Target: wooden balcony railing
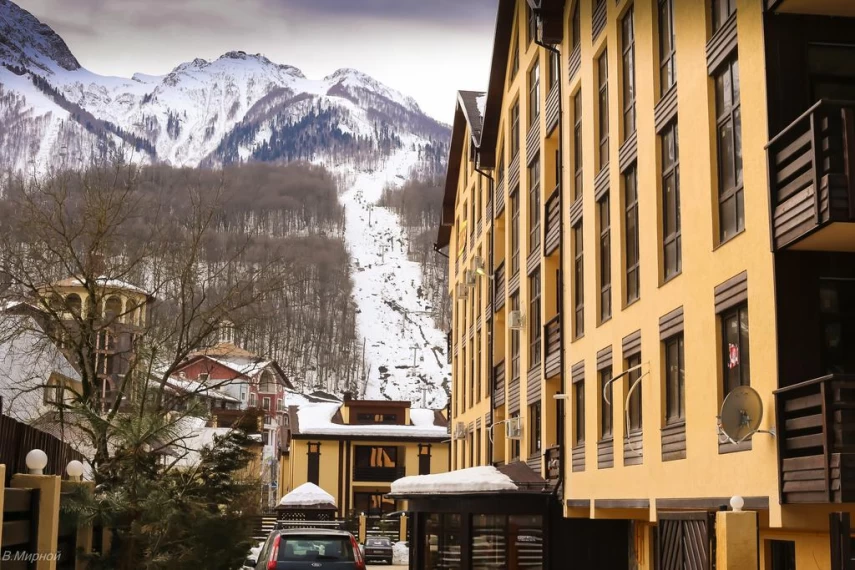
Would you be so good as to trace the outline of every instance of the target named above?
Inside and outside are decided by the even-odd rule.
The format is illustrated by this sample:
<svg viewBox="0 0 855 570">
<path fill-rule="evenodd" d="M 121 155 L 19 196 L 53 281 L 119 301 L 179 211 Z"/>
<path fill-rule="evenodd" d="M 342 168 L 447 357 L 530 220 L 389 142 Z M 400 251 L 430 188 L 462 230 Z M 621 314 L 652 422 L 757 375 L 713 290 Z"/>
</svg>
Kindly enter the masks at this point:
<svg viewBox="0 0 855 570">
<path fill-rule="evenodd" d="M 496 408 L 503 406 L 505 403 L 505 365 L 504 361 L 500 361 L 493 369 L 493 389 L 492 393 L 493 407 Z"/>
<path fill-rule="evenodd" d="M 779 465 L 780 503 L 843 503 L 855 501 L 855 375 L 833 374 L 780 389 L 775 392 Z"/>
<path fill-rule="evenodd" d="M 494 311 L 497 312 L 504 307 L 506 294 L 505 265 L 503 261 L 496 269 L 494 273 L 493 286 L 494 284 Z"/>
<path fill-rule="evenodd" d="M 540 122 L 539 117 L 535 117 L 533 123 L 529 125 L 526 137 L 526 159 L 529 163 L 538 152 L 539 152 L 541 144 L 540 127 Z"/>
<path fill-rule="evenodd" d="M 545 236 L 543 245 L 544 249 L 544 256 L 548 257 L 559 249 L 561 238 L 561 226 L 562 220 L 560 206 L 560 197 L 561 187 L 559 183 L 553 191 L 545 204 Z"/>
<path fill-rule="evenodd" d="M 504 178 L 497 182 L 495 193 L 495 217 L 499 218 L 503 212 L 505 207 L 505 182 Z"/>
<path fill-rule="evenodd" d="M 545 324 L 543 337 L 545 340 L 545 360 L 544 364 L 545 372 L 545 378 L 550 379 L 560 374 L 562 366 L 561 358 L 562 346 L 562 334 L 561 317 L 560 313 Z"/>
<path fill-rule="evenodd" d="M 546 133 L 548 137 L 558 124 L 559 120 L 560 103 L 559 88 L 556 83 L 550 90 L 547 96 L 546 103 Z"/>
<path fill-rule="evenodd" d="M 361 482 L 391 482 L 405 476 L 405 470 L 402 465 L 397 467 L 354 467 L 353 480 Z"/>
<path fill-rule="evenodd" d="M 800 249 L 842 250 L 855 239 L 855 224 L 848 227 L 845 234 L 823 235 L 822 228 L 836 222 L 855 223 L 855 173 L 850 171 L 855 163 L 855 102 L 820 100 L 770 141 L 766 148 L 769 172 L 772 242 L 773 250 L 779 250 L 804 240 L 800 245 Z"/>
</svg>

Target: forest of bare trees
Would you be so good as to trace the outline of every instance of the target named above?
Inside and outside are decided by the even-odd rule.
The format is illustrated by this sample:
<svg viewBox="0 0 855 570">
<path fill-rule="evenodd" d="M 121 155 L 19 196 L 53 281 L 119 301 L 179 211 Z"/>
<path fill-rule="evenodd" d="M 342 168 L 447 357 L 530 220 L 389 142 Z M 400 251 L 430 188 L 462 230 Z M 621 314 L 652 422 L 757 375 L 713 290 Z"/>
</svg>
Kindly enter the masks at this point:
<svg viewBox="0 0 855 570">
<path fill-rule="evenodd" d="M 438 328 L 446 330 L 450 327 L 451 307 L 446 288 L 448 269 L 448 259 L 433 249 L 440 222 L 444 186 L 444 180 L 441 176 L 424 173 L 415 173 L 400 187 L 387 187 L 378 205 L 390 208 L 398 214 L 410 240 L 409 258 L 420 264 L 427 295 L 434 310 L 434 318 Z"/>
</svg>

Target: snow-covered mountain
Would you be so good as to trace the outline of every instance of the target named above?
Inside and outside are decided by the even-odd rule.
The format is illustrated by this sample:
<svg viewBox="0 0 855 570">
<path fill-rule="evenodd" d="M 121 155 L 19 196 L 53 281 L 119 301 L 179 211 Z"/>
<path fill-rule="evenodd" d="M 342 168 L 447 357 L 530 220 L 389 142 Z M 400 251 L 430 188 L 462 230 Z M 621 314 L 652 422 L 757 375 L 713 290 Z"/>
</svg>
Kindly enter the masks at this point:
<svg viewBox="0 0 855 570">
<path fill-rule="evenodd" d="M 233 50 L 212 61 L 198 59 L 181 64 L 164 76 L 136 74 L 130 78 L 105 77 L 84 69 L 58 34 L 9 0 L 0 0 L 0 167 L 16 169 L 44 169 L 64 163 L 74 165 L 119 149 L 141 162 L 164 162 L 177 166 L 217 165 L 226 162 L 253 160 L 273 161 L 298 159 L 371 161 L 401 148 L 415 149 L 430 160 L 441 160 L 449 135 L 448 128 L 424 114 L 414 100 L 353 69 L 341 69 L 322 79 L 310 79 L 294 66 L 276 64 L 265 57 Z"/>
<path fill-rule="evenodd" d="M 99 76 L 82 67 L 58 33 L 9 0 L 0 0 L 0 171 L 43 173 L 58 167 L 84 167 L 93 159 L 109 158 L 117 154 L 141 163 L 165 163 L 175 166 L 211 166 L 244 161 L 277 161 L 305 160 L 322 164 L 349 183 L 341 197 L 347 223 L 344 239 L 350 254 L 359 332 L 365 340 L 364 358 L 368 381 L 362 390 L 367 397 L 409 400 L 434 407 L 445 406 L 450 380 L 443 333 L 433 324 L 419 266 L 407 258 L 408 239 L 396 214 L 376 205 L 385 186 L 400 184 L 413 168 L 433 169 L 445 159 L 451 130 L 423 113 L 414 100 L 353 69 L 341 69 L 321 79 L 309 79 L 296 67 L 274 63 L 265 57 L 233 50 L 212 61 L 197 59 L 180 65 L 164 76 L 136 74 L 129 78 Z"/>
</svg>

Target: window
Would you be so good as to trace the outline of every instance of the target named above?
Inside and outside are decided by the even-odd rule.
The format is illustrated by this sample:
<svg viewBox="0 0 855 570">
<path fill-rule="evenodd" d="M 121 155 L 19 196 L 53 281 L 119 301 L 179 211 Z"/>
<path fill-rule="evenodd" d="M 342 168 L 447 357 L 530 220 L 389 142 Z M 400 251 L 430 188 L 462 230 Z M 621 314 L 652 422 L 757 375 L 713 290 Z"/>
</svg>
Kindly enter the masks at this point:
<svg viewBox="0 0 855 570">
<path fill-rule="evenodd" d="M 514 36 L 511 60 L 512 63 L 511 72 L 509 77 L 510 81 L 513 81 L 517 74 L 519 70 L 520 60 L 519 45 L 519 41 L 516 32 L 512 35 Z"/>
<path fill-rule="evenodd" d="M 80 317 L 82 314 L 82 301 L 80 296 L 72 293 L 65 298 L 65 302 L 69 312 L 72 316 L 76 317 Z"/>
<path fill-rule="evenodd" d="M 717 121 L 720 241 L 725 242 L 743 230 L 745 224 L 743 188 L 740 91 L 738 65 L 738 59 L 734 58 L 722 66 L 715 76 Z"/>
<path fill-rule="evenodd" d="M 511 330 L 511 381 L 518 381 L 520 377 L 520 330 Z M 512 311 L 519 311 L 520 307 L 519 293 L 516 293 L 511 296 L 510 302 Z"/>
<path fill-rule="evenodd" d="M 315 560 L 323 560 L 331 565 L 340 566 L 353 566 L 356 556 L 352 543 L 348 537 L 302 536 L 287 535 L 282 537 L 281 543 L 276 550 L 276 560 L 268 563 L 267 567 L 281 567 L 290 566 L 305 567 L 319 565 Z"/>
<path fill-rule="evenodd" d="M 249 394 L 249 408 L 253 408 L 257 406 L 257 395 L 253 392 Z"/>
<path fill-rule="evenodd" d="M 541 282 L 540 271 L 538 270 L 530 276 L 529 283 L 530 300 L 529 311 L 529 324 L 528 328 L 530 337 L 530 351 L 529 358 L 530 366 L 533 367 L 541 363 L 541 337 L 542 333 L 541 318 Z"/>
<path fill-rule="evenodd" d="M 277 400 L 277 410 L 280 412 L 284 412 L 285 410 L 284 400 L 280 398 L 280 399 Z"/>
<path fill-rule="evenodd" d="M 660 67 L 660 97 L 668 92 L 676 81 L 673 7 L 673 0 L 659 0 L 659 45 Z"/>
<path fill-rule="evenodd" d="M 355 456 L 355 466 L 357 469 L 362 468 L 393 468 L 398 466 L 398 447 L 392 447 L 355 446 L 354 452 Z"/>
<path fill-rule="evenodd" d="M 583 240 L 583 223 L 579 222 L 573 229 L 574 237 L 574 296 L 575 322 L 574 337 L 578 338 L 584 335 L 584 274 L 583 259 L 584 255 Z"/>
<path fill-rule="evenodd" d="M 519 271 L 520 230 L 519 223 L 520 208 L 519 199 L 519 186 L 514 188 L 510 197 L 511 205 L 511 253 L 510 276 L 516 275 Z"/>
<path fill-rule="evenodd" d="M 582 92 L 581 89 L 573 96 L 574 114 L 574 167 L 575 173 L 573 193 L 573 199 L 574 201 L 582 197 L 582 152 L 583 147 L 582 136 Z"/>
<path fill-rule="evenodd" d="M 540 78 L 539 63 L 535 63 L 535 64 L 529 73 L 529 125 L 533 126 L 539 117 L 540 111 Z"/>
<path fill-rule="evenodd" d="M 307 481 L 317 485 L 319 484 L 319 468 L 320 450 L 321 442 L 309 442 L 307 445 L 307 453 L 308 457 L 307 466 Z"/>
<path fill-rule="evenodd" d="M 398 418 L 397 414 L 389 413 L 359 412 L 356 416 L 356 424 L 361 425 L 383 424 L 388 425 L 396 425 L 398 422 Z"/>
<path fill-rule="evenodd" d="M 631 6 L 621 21 L 622 49 L 623 99 L 624 140 L 633 134 L 636 129 L 635 102 L 635 57 L 634 34 L 634 10 Z"/>
<path fill-rule="evenodd" d="M 426 475 L 431 473 L 431 444 L 419 444 L 418 448 L 419 466 L 419 475 Z"/>
<path fill-rule="evenodd" d="M 529 424 L 530 422 L 529 433 L 530 437 L 529 444 L 529 457 L 536 455 L 542 448 L 541 415 L 541 402 L 539 401 L 529 406 Z"/>
<path fill-rule="evenodd" d="M 573 436 L 574 446 L 579 446 L 585 443 L 585 393 L 584 380 L 580 380 L 573 383 L 574 421 L 574 432 Z"/>
<path fill-rule="evenodd" d="M 736 0 L 712 0 L 711 9 L 712 7 L 712 29 L 713 33 L 717 32 L 736 10 Z"/>
<path fill-rule="evenodd" d="M 482 347 L 481 331 L 480 329 L 476 332 L 475 343 L 475 366 L 473 369 L 473 373 L 475 376 L 475 394 L 476 402 L 480 402 L 482 397 L 482 355 L 481 357 Z"/>
<path fill-rule="evenodd" d="M 721 314 L 722 334 L 722 345 L 724 380 L 724 396 L 737 387 L 750 384 L 749 333 L 748 310 L 747 305 L 743 304 Z"/>
<path fill-rule="evenodd" d="M 638 383 L 629 399 L 628 408 L 629 422 L 628 426 L 630 432 L 637 432 L 642 430 L 642 384 Z M 640 367 L 641 361 L 641 355 L 639 353 L 626 358 L 626 369 L 629 370 L 635 367 L 639 367 L 627 374 L 626 388 L 624 393 L 627 394 L 630 388 L 638 381 L 641 376 L 641 371 Z"/>
<path fill-rule="evenodd" d="M 572 50 L 580 49 L 581 39 L 581 29 L 580 8 L 581 0 L 576 0 L 570 23 L 572 39 Z"/>
<path fill-rule="evenodd" d="M 771 563 L 769 567 L 772 570 L 796 570 L 795 541 L 769 540 Z"/>
<path fill-rule="evenodd" d="M 475 455 L 474 466 L 481 466 L 481 450 L 482 444 L 481 429 L 476 429 L 474 439 Z"/>
<path fill-rule="evenodd" d="M 363 513 L 370 517 L 379 517 L 397 510 L 397 505 L 396 500 L 386 497 L 384 492 L 353 492 L 354 508 L 358 513 Z"/>
<path fill-rule="evenodd" d="M 271 399 L 268 397 L 264 397 L 262 401 L 262 409 L 265 410 L 270 410 L 271 408 Z"/>
<path fill-rule="evenodd" d="M 664 272 L 666 281 L 681 272 L 681 230 L 680 207 L 679 166 L 679 148 L 677 123 L 675 122 L 665 128 L 661 137 L 662 153 L 663 225 Z"/>
<path fill-rule="evenodd" d="M 599 167 L 601 170 L 609 163 L 609 105 L 608 82 L 608 58 L 607 50 L 604 50 L 597 62 L 598 71 L 599 109 Z"/>
<path fill-rule="evenodd" d="M 529 194 L 529 251 L 534 255 L 541 243 L 541 199 L 540 176 L 540 158 L 538 155 L 528 168 Z"/>
<path fill-rule="evenodd" d="M 248 398 L 248 394 L 249 388 L 247 384 L 243 383 L 240 386 L 240 399 L 242 402 L 246 402 Z"/>
<path fill-rule="evenodd" d="M 603 391 L 612 379 L 612 367 L 610 366 L 599 371 L 599 398 L 601 402 L 600 409 L 600 439 L 605 440 L 613 437 L 613 416 L 612 407 L 609 402 L 614 400 L 612 385 L 609 385 L 607 390 Z M 605 398 L 608 394 L 608 400 Z"/>
<path fill-rule="evenodd" d="M 520 455 L 520 439 L 510 439 L 511 453 L 511 459 L 519 459 Z M 510 415 L 511 420 L 519 421 L 520 416 L 519 412 L 515 412 Z"/>
<path fill-rule="evenodd" d="M 108 324 L 112 323 L 114 321 L 119 320 L 122 315 L 122 303 L 121 299 L 115 296 L 110 296 L 105 302 L 104 307 L 104 317 Z"/>
<path fill-rule="evenodd" d="M 685 420 L 684 385 L 684 337 L 681 333 L 670 338 L 665 341 L 666 404 L 666 424 L 672 424 L 681 422 Z"/>
<path fill-rule="evenodd" d="M 517 101 L 511 109 L 511 159 L 516 157 L 520 148 L 520 133 L 519 118 L 520 113 L 519 106 L 519 101 Z"/>
<path fill-rule="evenodd" d="M 277 392 L 275 380 L 273 374 L 269 370 L 265 370 L 262 374 L 260 380 L 260 387 L 259 391 L 265 393 L 273 393 Z"/>
<path fill-rule="evenodd" d="M 599 242 L 600 250 L 600 321 L 603 322 L 607 320 L 611 317 L 611 272 L 610 229 L 610 202 L 609 195 L 607 192 L 600 200 L 597 205 L 600 230 L 600 238 Z"/>
<path fill-rule="evenodd" d="M 534 11 L 529 4 L 526 5 L 527 15 L 527 41 L 529 44 L 536 39 L 537 35 L 537 20 L 536 15 Z"/>
<path fill-rule="evenodd" d="M 630 304 L 638 299 L 640 295 L 640 264 L 639 231 L 638 199 L 637 186 L 637 166 L 633 165 L 626 172 L 624 176 L 625 208 L 626 288 L 626 303 Z"/>
<path fill-rule="evenodd" d="M 560 54 L 551 50 L 548 55 L 549 61 L 549 69 L 548 86 L 550 90 L 556 86 L 560 79 Z"/>
<path fill-rule="evenodd" d="M 504 165 L 504 155 L 503 148 L 500 148 L 497 154 L 497 159 L 498 161 L 496 171 L 496 180 L 497 178 L 496 187 L 501 185 L 504 179 L 505 172 Z"/>
</svg>

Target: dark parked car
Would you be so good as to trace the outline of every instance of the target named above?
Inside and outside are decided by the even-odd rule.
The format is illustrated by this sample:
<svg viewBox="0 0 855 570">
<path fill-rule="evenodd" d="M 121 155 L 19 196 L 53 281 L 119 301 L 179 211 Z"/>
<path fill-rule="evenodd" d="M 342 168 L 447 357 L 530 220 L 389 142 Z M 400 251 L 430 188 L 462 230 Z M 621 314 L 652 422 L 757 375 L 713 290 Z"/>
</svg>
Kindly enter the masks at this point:
<svg viewBox="0 0 855 570">
<path fill-rule="evenodd" d="M 291 529 L 273 531 L 264 544 L 254 565 L 255 570 L 366 570 L 365 560 L 353 535 L 346 531 L 317 529 Z M 253 566 L 248 558 L 245 565 Z"/>
<path fill-rule="evenodd" d="M 367 562 L 373 562 L 377 561 L 384 563 L 393 564 L 393 547 L 389 538 L 383 537 L 372 537 L 366 539 L 364 547 L 364 554 Z"/>
</svg>

